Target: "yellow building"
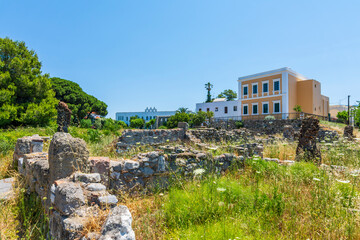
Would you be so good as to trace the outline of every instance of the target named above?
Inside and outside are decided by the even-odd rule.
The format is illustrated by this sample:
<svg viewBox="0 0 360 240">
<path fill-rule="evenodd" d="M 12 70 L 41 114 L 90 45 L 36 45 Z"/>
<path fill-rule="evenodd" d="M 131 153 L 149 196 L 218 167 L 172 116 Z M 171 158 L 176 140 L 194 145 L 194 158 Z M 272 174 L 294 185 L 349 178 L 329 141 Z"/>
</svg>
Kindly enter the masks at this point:
<svg viewBox="0 0 360 240">
<path fill-rule="evenodd" d="M 322 116 L 327 117 L 329 112 L 329 98 L 321 94 L 321 83 L 313 79 L 309 79 L 289 68 L 282 68 L 275 70 L 269 71 L 242 77 L 238 78 L 239 90 L 239 97 L 238 101 L 241 111 L 241 115 L 244 120 L 247 116 L 262 115 L 272 115 L 281 118 L 296 116 L 296 112 L 293 108 L 297 105 L 301 106 L 302 112 Z"/>
</svg>

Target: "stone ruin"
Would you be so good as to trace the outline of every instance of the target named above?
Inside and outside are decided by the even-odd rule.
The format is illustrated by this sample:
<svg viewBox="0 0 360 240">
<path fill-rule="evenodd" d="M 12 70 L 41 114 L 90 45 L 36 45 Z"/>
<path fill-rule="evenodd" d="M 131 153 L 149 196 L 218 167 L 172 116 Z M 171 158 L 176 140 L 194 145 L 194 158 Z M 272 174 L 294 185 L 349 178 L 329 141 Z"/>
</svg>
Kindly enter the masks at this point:
<svg viewBox="0 0 360 240">
<path fill-rule="evenodd" d="M 345 126 L 344 131 L 344 135 L 343 133 L 344 138 L 347 138 L 349 140 L 353 140 L 354 138 L 354 136 L 353 131 L 354 127 L 349 125 L 347 126 Z"/>
<path fill-rule="evenodd" d="M 45 152 L 36 152 L 43 146 L 31 147 L 34 141 L 36 142 L 34 146 L 40 142 L 40 137 L 36 136 L 20 138 L 17 142 L 14 154 L 14 159 L 17 163 L 20 174 L 24 176 L 25 181 L 28 191 L 38 194 L 41 198 L 45 209 L 50 218 L 50 235 L 52 239 L 135 239 L 135 234 L 131 227 L 132 219 L 130 212 L 126 206 L 117 205 L 118 201 L 116 196 L 110 194 L 107 190 L 107 184 L 103 179 L 108 179 L 109 163 L 109 158 L 89 158 L 89 153 L 83 140 L 71 137 L 69 133 L 59 132 L 54 135 L 50 144 L 49 155 Z M 105 222 L 102 225 L 100 233 L 94 232 L 89 232 L 85 237 L 83 232 L 86 226 L 89 222 L 89 218 L 99 218 L 102 214 L 107 214 Z M 107 173 L 103 172 L 107 165 Z"/>
<path fill-rule="evenodd" d="M 295 130 L 293 126 L 291 125 L 285 125 L 283 131 L 283 138 L 291 141 L 295 140 Z"/>
<path fill-rule="evenodd" d="M 58 113 L 57 120 L 58 127 L 57 132 L 63 132 L 67 133 L 68 131 L 68 126 L 70 126 L 71 118 L 72 111 L 68 108 L 67 104 L 61 101 L 58 104 L 57 109 Z"/>
<path fill-rule="evenodd" d="M 317 136 L 320 128 L 319 124 L 319 120 L 315 118 L 307 118 L 303 120 L 299 136 L 299 140 L 298 145 L 296 151 L 296 160 L 298 161 L 302 160 L 309 161 L 313 161 L 319 164 L 321 163 L 321 154 L 320 150 L 317 146 Z"/>
</svg>

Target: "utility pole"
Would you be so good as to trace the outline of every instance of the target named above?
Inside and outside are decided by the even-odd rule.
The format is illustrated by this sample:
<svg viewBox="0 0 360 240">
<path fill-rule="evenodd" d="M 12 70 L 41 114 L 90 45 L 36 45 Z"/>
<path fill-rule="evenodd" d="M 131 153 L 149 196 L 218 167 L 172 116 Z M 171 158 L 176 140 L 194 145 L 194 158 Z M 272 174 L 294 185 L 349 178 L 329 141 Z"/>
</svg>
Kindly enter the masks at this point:
<svg viewBox="0 0 360 240">
<path fill-rule="evenodd" d="M 350 95 L 348 95 L 348 125 L 350 125 Z"/>
</svg>

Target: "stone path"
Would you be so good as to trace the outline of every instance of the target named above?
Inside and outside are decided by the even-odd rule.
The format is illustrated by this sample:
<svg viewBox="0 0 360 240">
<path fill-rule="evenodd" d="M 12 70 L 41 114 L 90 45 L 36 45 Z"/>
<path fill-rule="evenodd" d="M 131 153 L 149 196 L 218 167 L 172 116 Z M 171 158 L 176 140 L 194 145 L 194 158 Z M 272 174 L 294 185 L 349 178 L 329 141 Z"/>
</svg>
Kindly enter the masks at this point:
<svg viewBox="0 0 360 240">
<path fill-rule="evenodd" d="M 5 179 L 1 179 L 0 182 L 0 200 L 6 200 L 10 198 L 13 194 L 13 188 L 12 183 L 13 185 L 14 179 L 12 178 L 7 178 Z"/>
</svg>

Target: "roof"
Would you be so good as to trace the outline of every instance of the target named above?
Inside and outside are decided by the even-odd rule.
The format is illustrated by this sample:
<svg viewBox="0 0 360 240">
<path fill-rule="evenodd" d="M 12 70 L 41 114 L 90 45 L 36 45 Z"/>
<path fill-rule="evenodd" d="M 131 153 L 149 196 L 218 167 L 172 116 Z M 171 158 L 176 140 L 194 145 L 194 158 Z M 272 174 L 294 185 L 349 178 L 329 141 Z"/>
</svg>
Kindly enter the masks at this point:
<svg viewBox="0 0 360 240">
<path fill-rule="evenodd" d="M 226 101 L 226 98 L 216 98 L 212 101 L 215 102 L 221 102 Z"/>
<path fill-rule="evenodd" d="M 286 67 L 278 69 L 262 72 L 258 73 L 241 77 L 238 78 L 238 81 L 241 81 L 263 77 L 275 75 L 283 72 L 287 72 L 294 76 L 295 76 L 303 80 L 307 80 L 308 78 L 296 72 L 290 68 Z"/>
</svg>

